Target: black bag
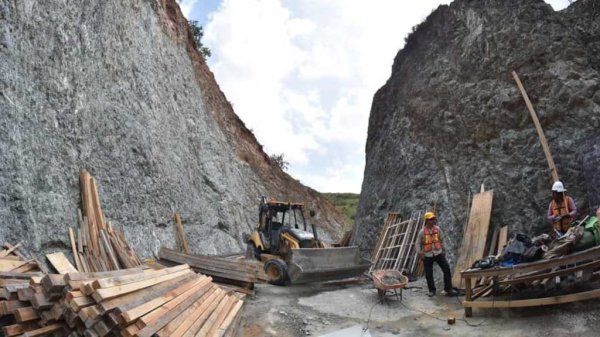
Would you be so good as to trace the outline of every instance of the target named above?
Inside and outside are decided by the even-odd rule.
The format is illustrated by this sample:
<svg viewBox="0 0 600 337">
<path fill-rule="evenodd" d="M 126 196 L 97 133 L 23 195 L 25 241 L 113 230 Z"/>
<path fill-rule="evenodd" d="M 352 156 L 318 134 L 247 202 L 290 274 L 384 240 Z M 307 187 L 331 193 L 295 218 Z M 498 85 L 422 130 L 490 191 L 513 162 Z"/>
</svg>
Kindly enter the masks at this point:
<svg viewBox="0 0 600 337">
<path fill-rule="evenodd" d="M 544 251 L 541 246 L 531 246 L 524 251 L 522 255 L 522 261 L 525 262 L 531 262 L 539 260 L 543 257 L 544 253 Z"/>
</svg>

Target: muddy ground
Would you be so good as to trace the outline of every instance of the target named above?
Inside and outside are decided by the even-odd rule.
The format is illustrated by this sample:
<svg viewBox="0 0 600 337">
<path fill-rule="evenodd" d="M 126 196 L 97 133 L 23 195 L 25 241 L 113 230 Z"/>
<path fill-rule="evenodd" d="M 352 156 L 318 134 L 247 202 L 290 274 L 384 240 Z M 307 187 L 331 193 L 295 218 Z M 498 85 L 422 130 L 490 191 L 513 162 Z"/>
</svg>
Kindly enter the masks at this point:
<svg viewBox="0 0 600 337">
<path fill-rule="evenodd" d="M 356 334 L 344 333 L 338 337 L 361 337 L 360 329 L 356 325 L 367 328 L 371 337 L 422 336 L 519 336 L 600 336 L 600 301 L 596 300 L 546 307 L 511 309 L 474 309 L 474 315 L 465 322 L 462 307 L 458 299 L 445 297 L 440 294 L 433 298 L 428 298 L 424 279 L 410 284 L 413 289 L 404 290 L 402 300 L 398 300 L 395 296 L 387 296 L 385 305 L 380 304 L 376 290 L 368 280 L 346 284 L 316 284 L 281 287 L 264 284 L 256 285 L 256 296 L 247 298 L 242 315 L 242 323 L 237 337 L 260 337 L 281 336 L 285 337 L 322 336 L 342 329 L 354 327 L 360 332 Z M 447 320 L 449 314 L 457 318 L 456 324 L 448 325 Z M 365 333 L 361 336 L 369 336 Z"/>
</svg>

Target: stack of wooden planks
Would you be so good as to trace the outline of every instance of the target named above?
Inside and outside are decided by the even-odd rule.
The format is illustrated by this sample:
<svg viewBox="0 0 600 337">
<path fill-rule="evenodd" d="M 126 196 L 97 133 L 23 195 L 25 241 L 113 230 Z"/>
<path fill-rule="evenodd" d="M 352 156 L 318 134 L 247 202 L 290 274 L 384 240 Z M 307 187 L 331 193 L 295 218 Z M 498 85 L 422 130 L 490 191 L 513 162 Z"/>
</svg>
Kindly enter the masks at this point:
<svg viewBox="0 0 600 337">
<path fill-rule="evenodd" d="M 96 181 L 85 169 L 80 172 L 80 180 L 82 207 L 78 214 L 78 229 L 69 228 L 68 233 L 77 270 L 85 272 L 109 271 L 136 267 L 142 264 L 136 253 L 128 244 L 122 231 L 106 220 L 101 208 Z"/>
<path fill-rule="evenodd" d="M 211 276 L 216 282 L 234 285 L 243 289 L 252 290 L 255 282 L 266 282 L 267 277 L 262 268 L 262 264 L 243 259 L 234 260 L 223 257 L 213 256 L 206 256 L 185 254 L 165 247 L 161 247 L 158 256 L 161 261 L 168 264 L 187 264 L 197 272 Z"/>
<path fill-rule="evenodd" d="M 44 335 L 65 336 L 140 336 L 233 336 L 238 323 L 243 302 L 238 296 L 222 289 L 211 281 L 210 277 L 194 273 L 186 264 L 175 267 L 157 270 L 136 268 L 105 272 L 34 275 L 23 275 L 22 279 L 27 281 L 27 285 L 17 290 L 17 299 L 1 313 L 14 316 L 15 323 L 2 328 L 6 336 L 40 336 Z"/>
<path fill-rule="evenodd" d="M 415 213 L 411 215 L 410 219 L 403 221 L 397 213 L 389 213 L 386 219 L 378 242 L 372 255 L 372 264 L 370 272 L 382 270 L 396 270 L 404 272 L 411 275 L 417 275 L 419 272 L 419 260 L 416 251 L 416 240 L 419 232 L 423 225 L 422 213 Z"/>
<path fill-rule="evenodd" d="M 484 185 L 481 185 L 480 193 L 478 193 L 473 196 L 469 218 L 462 242 L 459 249 L 458 258 L 456 262 L 452 280 L 453 287 L 462 289 L 464 286 L 464 280 L 460 273 L 470 268 L 474 262 L 484 257 L 486 251 L 488 234 L 491 216 L 493 197 L 493 190 L 485 191 Z"/>
</svg>

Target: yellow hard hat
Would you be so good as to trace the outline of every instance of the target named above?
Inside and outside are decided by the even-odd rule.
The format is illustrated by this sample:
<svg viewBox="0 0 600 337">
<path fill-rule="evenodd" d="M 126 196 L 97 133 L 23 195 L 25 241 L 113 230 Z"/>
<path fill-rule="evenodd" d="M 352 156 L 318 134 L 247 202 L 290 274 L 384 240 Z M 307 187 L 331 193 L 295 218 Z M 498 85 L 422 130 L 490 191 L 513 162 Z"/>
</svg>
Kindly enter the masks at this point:
<svg viewBox="0 0 600 337">
<path fill-rule="evenodd" d="M 423 217 L 426 220 L 431 220 L 436 218 L 435 214 L 432 212 L 426 212 Z"/>
</svg>

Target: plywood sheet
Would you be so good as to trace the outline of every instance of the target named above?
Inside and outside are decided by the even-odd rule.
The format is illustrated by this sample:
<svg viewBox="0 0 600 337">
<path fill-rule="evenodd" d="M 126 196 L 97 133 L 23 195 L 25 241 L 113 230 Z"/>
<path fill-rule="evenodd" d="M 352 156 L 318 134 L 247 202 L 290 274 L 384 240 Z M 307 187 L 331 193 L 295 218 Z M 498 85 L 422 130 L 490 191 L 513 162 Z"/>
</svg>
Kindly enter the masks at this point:
<svg viewBox="0 0 600 337">
<path fill-rule="evenodd" d="M 474 195 L 467 226 L 460 248 L 452 279 L 453 286 L 457 288 L 464 288 L 464 282 L 461 276 L 461 272 L 469 268 L 477 260 L 483 258 L 490 222 L 493 198 L 493 190 L 483 191 Z"/>
</svg>

